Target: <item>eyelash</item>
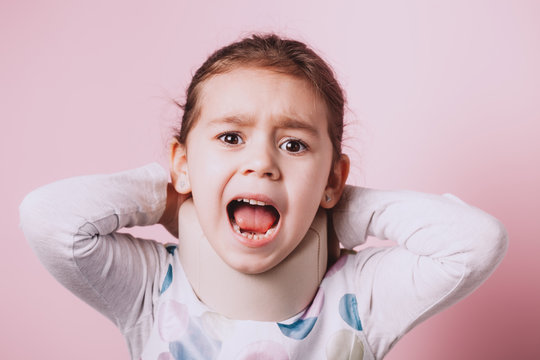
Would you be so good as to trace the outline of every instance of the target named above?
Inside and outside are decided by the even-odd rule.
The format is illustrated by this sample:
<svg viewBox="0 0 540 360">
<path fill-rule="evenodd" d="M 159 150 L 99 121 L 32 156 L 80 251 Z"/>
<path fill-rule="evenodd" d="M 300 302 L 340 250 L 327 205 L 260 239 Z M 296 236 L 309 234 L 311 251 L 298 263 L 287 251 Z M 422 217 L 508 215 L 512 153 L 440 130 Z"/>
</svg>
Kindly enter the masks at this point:
<svg viewBox="0 0 540 360">
<path fill-rule="evenodd" d="M 298 155 L 310 149 L 307 144 L 301 140 L 296 138 L 288 138 L 279 144 L 279 148 L 283 150 L 292 155 Z M 240 145 L 244 143 L 244 141 L 239 133 L 233 132 L 225 132 L 218 135 L 217 139 L 227 146 L 235 146 Z M 292 142 L 298 143 L 300 146 L 300 151 L 290 151 L 285 148 L 286 144 L 290 144 Z M 225 139 L 230 136 L 234 136 L 238 143 L 231 143 Z"/>
</svg>

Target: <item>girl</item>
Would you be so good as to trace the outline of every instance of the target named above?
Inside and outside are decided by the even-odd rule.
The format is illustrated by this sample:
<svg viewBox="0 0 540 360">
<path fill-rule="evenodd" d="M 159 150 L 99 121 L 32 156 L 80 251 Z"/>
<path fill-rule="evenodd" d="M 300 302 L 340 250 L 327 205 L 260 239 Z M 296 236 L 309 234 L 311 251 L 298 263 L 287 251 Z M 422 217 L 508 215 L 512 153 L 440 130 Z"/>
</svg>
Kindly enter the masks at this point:
<svg viewBox="0 0 540 360">
<path fill-rule="evenodd" d="M 408 191 L 387 191 L 345 186 L 350 162 L 341 151 L 344 104 L 343 93 L 329 66 L 316 54 L 302 43 L 271 35 L 249 37 L 218 50 L 197 70 L 187 91 L 181 127 L 172 144 L 170 156 L 171 184 L 165 171 L 157 164 L 110 175 L 98 175 L 62 180 L 39 189 L 28 195 L 20 206 L 22 230 L 44 265 L 62 284 L 113 321 L 123 333 L 133 359 L 381 359 L 410 328 L 469 294 L 487 278 L 504 256 L 508 241 L 505 230 L 497 219 L 447 193 L 441 196 Z M 124 227 L 156 224 L 163 224 L 171 233 L 179 235 L 179 247 L 141 239 L 117 231 Z M 339 248 L 351 249 L 363 243 L 368 235 L 397 241 L 395 248 L 369 248 L 356 253 Z"/>
</svg>

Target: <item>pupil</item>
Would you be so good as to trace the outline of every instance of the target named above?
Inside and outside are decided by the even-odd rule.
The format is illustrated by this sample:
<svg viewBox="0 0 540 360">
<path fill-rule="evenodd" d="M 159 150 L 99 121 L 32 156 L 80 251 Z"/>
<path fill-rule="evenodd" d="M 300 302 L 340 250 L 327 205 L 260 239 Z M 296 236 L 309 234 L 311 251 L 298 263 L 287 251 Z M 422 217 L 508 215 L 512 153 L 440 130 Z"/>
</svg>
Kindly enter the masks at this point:
<svg viewBox="0 0 540 360">
<path fill-rule="evenodd" d="M 225 141 L 232 144 L 236 144 L 237 142 L 237 140 L 236 135 L 231 134 L 227 134 L 229 135 L 226 135 Z"/>
<path fill-rule="evenodd" d="M 299 146 L 298 142 L 296 142 L 290 141 L 292 142 L 288 142 L 286 146 L 287 150 L 291 152 L 295 152 L 299 151 Z"/>
</svg>

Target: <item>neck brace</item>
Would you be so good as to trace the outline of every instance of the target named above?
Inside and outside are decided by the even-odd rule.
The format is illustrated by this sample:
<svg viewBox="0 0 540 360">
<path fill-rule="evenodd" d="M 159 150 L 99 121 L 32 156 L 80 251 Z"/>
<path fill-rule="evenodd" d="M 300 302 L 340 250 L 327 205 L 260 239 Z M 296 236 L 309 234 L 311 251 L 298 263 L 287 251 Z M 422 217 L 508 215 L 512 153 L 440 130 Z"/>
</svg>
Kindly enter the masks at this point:
<svg viewBox="0 0 540 360">
<path fill-rule="evenodd" d="M 200 300 L 213 310 L 232 319 L 264 321 L 281 321 L 296 315 L 310 304 L 326 271 L 327 261 L 327 239 L 326 214 L 323 208 L 319 210 L 312 224 L 304 238 L 294 251 L 280 263 L 268 271 L 258 274 L 245 274 L 234 269 L 225 263 L 214 250 L 204 235 L 199 223 L 192 199 L 188 199 L 182 205 L 179 211 L 179 239 L 178 254 L 187 277 L 194 291 Z"/>
</svg>

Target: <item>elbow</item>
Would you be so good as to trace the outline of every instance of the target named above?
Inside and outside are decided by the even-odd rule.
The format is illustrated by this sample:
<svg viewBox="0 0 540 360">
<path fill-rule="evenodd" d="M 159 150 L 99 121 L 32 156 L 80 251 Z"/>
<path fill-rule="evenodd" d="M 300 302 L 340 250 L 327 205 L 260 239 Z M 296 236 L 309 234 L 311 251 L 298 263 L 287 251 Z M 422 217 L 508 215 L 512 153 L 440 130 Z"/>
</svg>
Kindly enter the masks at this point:
<svg viewBox="0 0 540 360">
<path fill-rule="evenodd" d="M 33 227 L 33 223 L 36 218 L 36 213 L 39 206 L 39 201 L 38 196 L 34 195 L 36 191 L 33 191 L 25 196 L 19 206 L 19 226 L 24 232 L 28 229 Z"/>
<path fill-rule="evenodd" d="M 30 244 L 34 248 L 38 247 L 41 242 L 45 241 L 45 238 L 55 235 L 55 225 L 56 221 L 54 219 L 56 211 L 54 201 L 51 201 L 47 193 L 41 188 L 31 192 L 24 198 L 19 206 L 19 226 L 23 232 L 26 239 Z"/>
<path fill-rule="evenodd" d="M 507 252 L 509 240 L 508 239 L 508 234 L 502 222 L 490 215 L 485 214 L 479 224 L 480 225 L 474 233 L 472 245 L 472 249 L 474 254 L 471 259 L 473 263 L 471 267 L 487 275 L 494 271 L 497 266 L 502 260 Z"/>
<path fill-rule="evenodd" d="M 484 236 L 486 245 L 485 251 L 497 253 L 504 255 L 508 247 L 508 235 L 506 229 L 503 224 L 499 220 L 494 217 L 490 216 L 490 219 L 486 223 L 485 229 L 483 231 Z"/>
<path fill-rule="evenodd" d="M 35 235 L 42 232 L 41 228 L 41 223 L 38 219 L 42 218 L 40 208 L 42 208 L 42 200 L 38 193 L 38 189 L 34 191 L 26 195 L 19 206 L 19 226 L 23 232 L 28 242 L 32 243 L 40 237 L 35 236 Z"/>
</svg>

